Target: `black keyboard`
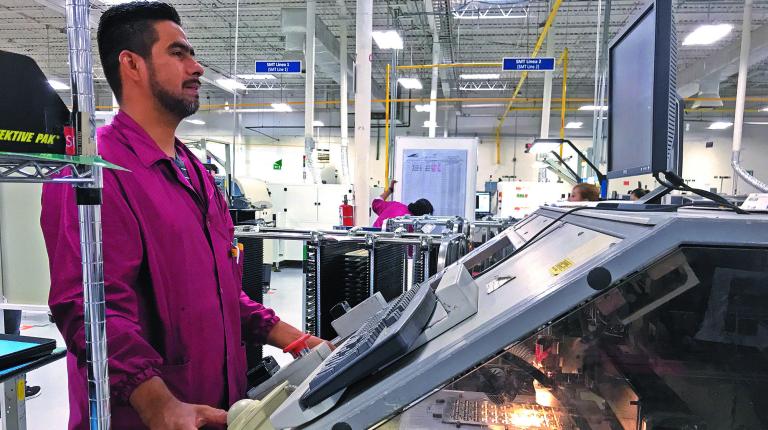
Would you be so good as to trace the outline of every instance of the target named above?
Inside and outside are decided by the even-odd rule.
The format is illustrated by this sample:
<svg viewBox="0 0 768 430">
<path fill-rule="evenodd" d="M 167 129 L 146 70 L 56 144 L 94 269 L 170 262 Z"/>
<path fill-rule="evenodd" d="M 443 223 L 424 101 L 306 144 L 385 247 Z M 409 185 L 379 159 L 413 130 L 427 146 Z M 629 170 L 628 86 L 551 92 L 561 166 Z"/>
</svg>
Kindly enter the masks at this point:
<svg viewBox="0 0 768 430">
<path fill-rule="evenodd" d="M 437 300 L 432 288 L 426 282 L 415 286 L 395 299 L 385 308 L 373 316 L 356 332 L 336 349 L 322 364 L 321 369 L 310 382 L 307 391 L 300 397 L 300 405 L 305 409 L 316 405 L 332 395 L 365 377 L 377 371 L 383 366 L 406 354 L 422 332 L 434 310 Z"/>
</svg>

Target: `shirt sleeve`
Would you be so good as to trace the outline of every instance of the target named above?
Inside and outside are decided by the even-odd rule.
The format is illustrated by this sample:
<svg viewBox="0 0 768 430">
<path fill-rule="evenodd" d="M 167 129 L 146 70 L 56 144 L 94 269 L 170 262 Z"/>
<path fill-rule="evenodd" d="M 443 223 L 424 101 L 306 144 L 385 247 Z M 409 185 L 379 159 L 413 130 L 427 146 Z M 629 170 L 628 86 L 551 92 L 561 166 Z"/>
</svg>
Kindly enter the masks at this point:
<svg viewBox="0 0 768 430">
<path fill-rule="evenodd" d="M 379 198 L 373 200 L 372 204 L 372 208 L 373 212 L 379 215 L 385 210 L 389 203 Z"/>
<path fill-rule="evenodd" d="M 268 336 L 274 326 L 280 319 L 273 310 L 262 305 L 252 300 L 242 291 L 240 291 L 240 312 L 242 320 L 243 330 L 247 342 L 252 343 L 265 344 Z"/>
<path fill-rule="evenodd" d="M 106 326 L 109 372 L 111 397 L 119 404 L 127 402 L 134 389 L 139 385 L 154 376 L 162 376 L 160 369 L 163 359 L 147 340 L 140 324 L 141 289 L 148 287 L 140 282 L 140 271 L 144 257 L 141 235 L 137 221 L 131 210 L 113 173 L 105 170 L 102 212 L 102 226 L 106 311 Z M 43 189 L 41 223 L 49 259 L 51 283 L 49 306 L 57 325 L 65 340 L 68 351 L 76 357 L 79 366 L 85 366 L 86 360 L 81 256 L 78 213 L 74 189 L 67 184 L 46 184 Z"/>
</svg>

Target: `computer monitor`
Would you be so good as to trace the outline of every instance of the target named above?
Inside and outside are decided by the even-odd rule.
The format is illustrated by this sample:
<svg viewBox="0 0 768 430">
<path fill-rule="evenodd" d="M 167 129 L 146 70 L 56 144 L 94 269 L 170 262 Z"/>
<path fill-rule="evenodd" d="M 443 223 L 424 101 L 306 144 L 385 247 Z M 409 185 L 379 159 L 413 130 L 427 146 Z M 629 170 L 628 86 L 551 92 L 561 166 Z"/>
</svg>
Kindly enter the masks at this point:
<svg viewBox="0 0 768 430">
<path fill-rule="evenodd" d="M 609 51 L 608 156 L 608 178 L 617 178 L 677 170 L 680 157 L 675 156 L 678 144 L 678 112 L 679 108 L 676 90 L 677 58 L 677 38 L 672 9 L 672 0 L 654 0 L 642 8 L 638 16 L 629 23 L 610 44 Z"/>
<path fill-rule="evenodd" d="M 476 197 L 475 214 L 491 214 L 491 194 L 493 193 L 487 192 L 476 192 Z"/>
</svg>

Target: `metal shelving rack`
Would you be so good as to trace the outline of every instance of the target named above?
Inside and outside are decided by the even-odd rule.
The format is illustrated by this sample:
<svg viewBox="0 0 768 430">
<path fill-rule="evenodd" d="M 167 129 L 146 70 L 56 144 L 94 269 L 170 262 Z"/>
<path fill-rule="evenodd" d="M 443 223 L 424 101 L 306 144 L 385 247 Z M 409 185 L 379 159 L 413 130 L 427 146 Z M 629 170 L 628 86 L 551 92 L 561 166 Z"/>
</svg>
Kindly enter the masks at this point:
<svg viewBox="0 0 768 430">
<path fill-rule="evenodd" d="M 66 0 L 66 26 L 69 50 L 75 142 L 81 149 L 82 156 L 64 160 L 47 160 L 34 154 L 0 154 L 0 182 L 29 183 L 60 183 L 73 185 L 76 189 L 78 209 L 83 277 L 84 313 L 90 420 L 90 429 L 95 430 L 108 430 L 110 426 L 110 408 L 105 318 L 105 305 L 101 217 L 102 165 L 86 162 L 98 160 L 95 139 L 95 109 L 92 68 L 91 37 L 89 17 L 90 0 Z M 68 168 L 68 174 L 59 177 Z"/>
</svg>

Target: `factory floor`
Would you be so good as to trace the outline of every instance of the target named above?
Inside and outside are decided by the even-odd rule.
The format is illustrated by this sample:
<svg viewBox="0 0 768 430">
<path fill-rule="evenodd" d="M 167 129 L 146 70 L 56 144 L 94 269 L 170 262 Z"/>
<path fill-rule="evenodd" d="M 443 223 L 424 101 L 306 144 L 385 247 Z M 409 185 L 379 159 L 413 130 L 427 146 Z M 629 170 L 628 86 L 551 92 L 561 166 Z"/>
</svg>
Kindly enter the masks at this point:
<svg viewBox="0 0 768 430">
<path fill-rule="evenodd" d="M 27 375 L 28 385 L 37 385 L 42 387 L 40 395 L 27 401 L 27 430 L 58 430 L 67 428 L 68 414 L 67 377 L 65 360 L 63 359 L 31 372 Z M 297 327 L 301 327 L 302 315 L 302 295 L 303 281 L 301 269 L 285 268 L 278 272 L 272 273 L 271 288 L 264 298 L 264 304 L 274 310 L 282 320 Z M 58 346 L 64 346 L 63 340 L 55 325 L 49 323 L 47 313 L 24 312 L 22 319 L 21 335 L 56 339 Z M 291 361 L 291 357 L 274 347 L 266 346 L 263 355 L 272 355 L 281 365 Z"/>
</svg>

